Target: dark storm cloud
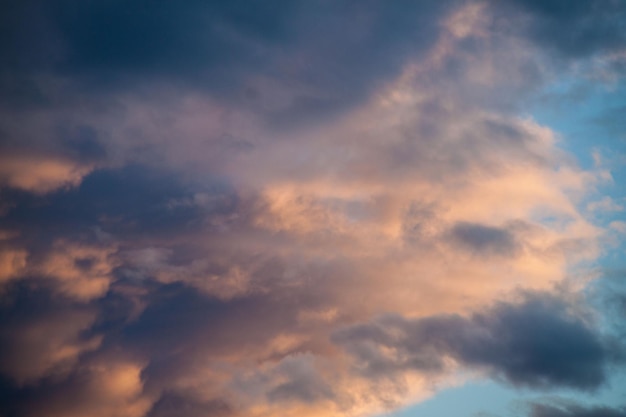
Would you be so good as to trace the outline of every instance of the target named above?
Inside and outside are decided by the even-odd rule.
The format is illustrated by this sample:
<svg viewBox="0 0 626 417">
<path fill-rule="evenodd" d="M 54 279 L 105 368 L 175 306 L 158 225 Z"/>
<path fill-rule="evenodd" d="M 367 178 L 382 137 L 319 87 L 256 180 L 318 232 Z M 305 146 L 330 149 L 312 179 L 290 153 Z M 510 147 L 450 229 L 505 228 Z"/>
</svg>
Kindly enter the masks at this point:
<svg viewBox="0 0 626 417">
<path fill-rule="evenodd" d="M 355 326 L 336 333 L 333 340 L 345 348 L 356 360 L 357 366 L 368 374 L 382 376 L 408 368 L 424 371 L 439 371 L 443 369 L 444 358 L 449 357 L 467 366 L 486 369 L 496 377 L 516 386 L 525 386 L 544 389 L 556 387 L 568 387 L 585 390 L 594 390 L 606 381 L 606 367 L 615 357 L 614 347 L 605 344 L 602 337 L 580 318 L 570 315 L 564 302 L 554 297 L 543 294 L 529 294 L 521 304 L 500 303 L 488 312 L 473 315 L 468 318 L 457 316 L 438 316 L 414 320 L 408 320 L 398 316 L 384 317 L 373 323 Z M 387 348 L 395 349 L 396 354 L 389 356 Z"/>
<path fill-rule="evenodd" d="M 4 41 L 0 46 L 6 99 L 42 101 L 37 81 L 30 76 L 46 74 L 80 80 L 89 90 L 126 88 L 145 82 L 159 82 L 205 88 L 212 94 L 263 108 L 266 101 L 272 102 L 272 92 L 259 89 L 253 78 L 266 77 L 292 90 L 292 104 L 271 116 L 277 122 L 290 123 L 306 114 L 328 114 L 361 98 L 389 76 L 397 74 L 410 54 L 421 52 L 435 41 L 438 22 L 452 2 L 431 1 L 418 3 L 402 0 L 391 3 L 382 1 L 298 2 L 275 0 L 269 2 L 227 1 L 192 1 L 179 4 L 163 1 L 122 1 L 88 2 L 61 0 L 48 2 L 41 1 L 5 2 L 2 9 Z"/>
<path fill-rule="evenodd" d="M 19 229 L 21 233 L 19 240 L 29 240 L 31 244 L 48 242 L 61 237 L 68 238 L 72 236 L 79 237 L 87 235 L 94 237 L 95 226 L 118 238 L 129 238 L 140 235 L 144 237 L 169 234 L 201 225 L 205 215 L 230 213 L 237 208 L 237 198 L 226 185 L 217 181 L 202 188 L 206 193 L 201 195 L 210 200 L 207 204 L 194 204 L 194 195 L 198 201 L 197 192 L 174 173 L 136 165 L 121 168 L 96 170 L 85 178 L 79 187 L 55 192 L 44 196 L 35 195 L 15 190 L 4 189 L 2 195 L 9 208 L 4 216 L 0 217 L 0 227 L 10 230 Z M 98 151 L 87 145 L 76 152 L 90 153 Z"/>
<path fill-rule="evenodd" d="M 332 70 L 325 74 L 320 68 L 298 68 L 300 79 L 328 87 L 341 87 L 340 76 L 352 73 L 360 86 L 374 76 L 383 74 L 402 61 L 408 51 L 415 52 L 432 41 L 437 21 L 453 2 L 376 1 L 302 2 L 275 0 L 266 2 L 226 1 L 191 1 L 176 5 L 166 1 L 125 1 L 85 2 L 73 0 L 38 1 L 4 1 L 1 15 L 3 67 L 9 69 L 48 70 L 62 74 L 120 78 L 136 75 L 164 75 L 168 77 L 218 77 L 222 85 L 231 83 L 250 70 L 272 73 L 278 57 L 286 54 L 313 53 L 315 60 L 305 59 L 307 64 L 318 62 Z M 600 50 L 611 50 L 624 45 L 625 35 L 622 23 L 626 9 L 621 1 L 509 0 L 499 7 L 513 19 L 521 10 L 531 17 L 529 34 L 540 43 L 550 45 L 567 54 L 578 55 Z M 212 81 L 213 88 L 220 88 L 218 82 Z"/>
<path fill-rule="evenodd" d="M 568 403 L 560 405 L 550 404 L 535 403 L 530 405 L 531 409 L 528 417 L 626 417 L 626 408 L 602 406 L 581 405 Z"/>
</svg>

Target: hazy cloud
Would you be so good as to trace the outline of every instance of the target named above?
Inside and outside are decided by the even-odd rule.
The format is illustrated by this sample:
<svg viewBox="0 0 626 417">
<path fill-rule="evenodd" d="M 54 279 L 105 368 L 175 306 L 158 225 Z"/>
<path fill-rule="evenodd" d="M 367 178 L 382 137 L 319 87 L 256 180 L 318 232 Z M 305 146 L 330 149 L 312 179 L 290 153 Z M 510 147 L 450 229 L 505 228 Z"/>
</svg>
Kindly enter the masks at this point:
<svg viewBox="0 0 626 417">
<path fill-rule="evenodd" d="M 533 417 L 621 417 L 626 416 L 626 409 L 603 406 L 591 406 L 568 403 L 562 404 L 548 404 L 536 403 L 531 405 L 531 411 L 529 415 Z"/>
</svg>

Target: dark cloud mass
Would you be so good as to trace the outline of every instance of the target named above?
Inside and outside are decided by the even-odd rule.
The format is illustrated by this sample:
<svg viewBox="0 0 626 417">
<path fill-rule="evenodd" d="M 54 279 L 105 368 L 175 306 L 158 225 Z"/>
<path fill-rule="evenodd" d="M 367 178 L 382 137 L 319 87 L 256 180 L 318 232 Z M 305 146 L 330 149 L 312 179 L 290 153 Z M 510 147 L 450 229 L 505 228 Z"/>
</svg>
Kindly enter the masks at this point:
<svg viewBox="0 0 626 417">
<path fill-rule="evenodd" d="M 556 386 L 566 386 L 581 389 L 595 389 L 605 382 L 607 369 L 614 355 L 599 335 L 580 318 L 569 314 L 566 305 L 559 299 L 541 294 L 528 294 L 520 304 L 499 304 L 489 311 L 466 318 L 458 316 L 445 316 L 411 320 L 394 316 L 383 317 L 374 323 L 355 326 L 336 333 L 334 337 L 335 342 L 346 348 L 356 359 L 358 367 L 374 375 L 386 375 L 409 367 L 419 370 L 438 370 L 444 366 L 444 358 L 449 357 L 462 364 L 485 369 L 512 384 L 545 389 Z M 383 354 L 386 349 L 393 349 L 394 355 Z"/>
<path fill-rule="evenodd" d="M 621 294 L 594 310 L 589 300 L 596 266 L 609 245 L 619 245 L 626 227 L 617 218 L 608 225 L 584 207 L 620 207 L 620 199 L 598 195 L 617 182 L 597 149 L 593 166 L 580 166 L 563 145 L 568 135 L 534 119 L 532 105 L 542 93 L 573 80 L 618 88 L 623 82 L 626 4 L 622 1 L 260 0 L 9 0 L 0 2 L 0 417 L 368 417 L 436 395 L 437 389 L 473 379 L 490 378 L 516 388 L 553 392 L 564 388 L 592 396 L 606 386 L 625 358 L 619 322 L 626 304 Z M 623 416 L 623 409 L 541 403 L 529 407 L 532 417 Z M 610 103 L 592 121 L 620 131 L 622 103 Z"/>
<path fill-rule="evenodd" d="M 173 174 L 138 165 L 132 165 L 121 168 L 97 170 L 86 176 L 78 187 L 67 190 L 59 190 L 44 196 L 34 195 L 13 190 L 3 190 L 2 195 L 9 208 L 0 220 L 0 227 L 19 232 L 13 239 L 14 243 L 30 247 L 33 254 L 48 250 L 49 246 L 60 239 L 73 239 L 80 242 L 102 245 L 120 239 L 131 245 L 135 239 L 165 239 L 182 231 L 199 227 L 210 217 L 218 219 L 237 211 L 237 197 L 226 185 L 216 181 L 207 180 L 204 186 L 193 189 Z"/>
<path fill-rule="evenodd" d="M 434 42 L 437 22 L 452 2 L 432 1 L 423 2 L 397 1 L 391 4 L 380 1 L 357 2 L 297 1 L 193 1 L 177 4 L 165 1 L 116 1 L 88 2 L 62 1 L 5 2 L 3 7 L 5 71 L 25 85 L 21 89 L 37 90 L 36 77 L 45 74 L 73 78 L 81 82 L 81 89 L 121 89 L 164 80 L 191 88 L 205 89 L 223 98 L 254 106 L 269 108 L 274 93 L 257 83 L 265 79 L 294 90 L 289 104 L 272 117 L 284 123 L 288 120 L 322 112 L 328 115 L 362 98 L 384 79 L 397 73 L 409 56 L 420 53 Z M 6 97 L 25 98 L 27 94 L 14 92 Z M 10 91 L 17 84 L 10 79 L 4 82 Z"/>
<path fill-rule="evenodd" d="M 512 0 L 504 3 L 510 3 L 516 6 L 523 12 L 529 13 L 532 19 L 527 29 L 531 39 L 569 57 L 578 57 L 601 52 L 620 51 L 626 44 L 626 33 L 623 23 L 626 18 L 626 5 L 621 1 L 604 0 L 594 1 L 580 1 L 572 2 L 565 0 Z"/>
</svg>

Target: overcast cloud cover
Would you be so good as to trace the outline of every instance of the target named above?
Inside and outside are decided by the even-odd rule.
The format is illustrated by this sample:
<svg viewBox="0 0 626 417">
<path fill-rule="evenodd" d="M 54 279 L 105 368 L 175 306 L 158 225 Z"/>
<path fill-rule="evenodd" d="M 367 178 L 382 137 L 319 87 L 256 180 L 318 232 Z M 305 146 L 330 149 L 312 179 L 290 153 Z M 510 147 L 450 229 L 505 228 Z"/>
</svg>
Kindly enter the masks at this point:
<svg viewBox="0 0 626 417">
<path fill-rule="evenodd" d="M 525 404 L 515 415 L 529 417 L 625 417 L 625 403 L 600 404 L 595 400 L 624 373 L 626 302 L 623 260 L 626 142 L 622 111 L 626 106 L 626 2 L 619 0 L 476 0 L 151 1 L 8 0 L 0 5 L 0 417 L 156 417 L 377 416 L 431 398 L 446 388 L 488 379 L 523 392 L 553 393 L 555 398 Z M 561 114 L 576 133 L 565 132 L 549 123 L 548 114 Z M 565 392 L 577 392 L 578 403 L 557 398 Z M 589 125 L 605 136 L 582 135 Z"/>
</svg>

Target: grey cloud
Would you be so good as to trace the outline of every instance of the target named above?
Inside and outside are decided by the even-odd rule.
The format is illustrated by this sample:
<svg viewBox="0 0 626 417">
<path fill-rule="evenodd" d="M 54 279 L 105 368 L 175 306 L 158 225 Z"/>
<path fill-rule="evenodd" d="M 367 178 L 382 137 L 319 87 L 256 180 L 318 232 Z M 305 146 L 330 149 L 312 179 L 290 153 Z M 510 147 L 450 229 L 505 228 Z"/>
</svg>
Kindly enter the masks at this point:
<svg viewBox="0 0 626 417">
<path fill-rule="evenodd" d="M 80 125 L 70 129 L 64 128 L 59 129 L 58 135 L 61 142 L 67 153 L 74 158 L 79 160 L 88 161 L 94 160 L 96 161 L 104 159 L 107 155 L 107 151 L 103 144 L 97 130 L 91 126 L 87 125 Z"/>
<path fill-rule="evenodd" d="M 137 386 L 124 386 L 129 392 L 121 392 L 120 387 L 116 389 L 113 384 L 118 383 L 128 384 L 128 380 L 119 379 L 107 380 L 111 372 L 116 372 L 114 364 L 109 364 L 109 367 L 91 366 L 86 361 L 85 366 L 79 367 L 66 377 L 61 379 L 47 378 L 41 380 L 35 385 L 19 389 L 9 384 L 3 385 L 0 380 L 0 399 L 3 412 L 7 412 L 9 416 L 32 417 L 77 417 L 87 415 L 102 417 L 107 417 L 115 415 L 138 416 L 136 403 L 140 400 L 141 393 L 136 390 Z"/>
<path fill-rule="evenodd" d="M 0 193 L 7 206 L 0 218 L 0 230 L 7 235 L 0 242 L 0 250 L 3 250 L 5 263 L 13 257 L 14 268 L 2 265 L 7 279 L 13 280 L 49 278 L 56 282 L 60 292 L 68 292 L 83 296 L 101 294 L 115 281 L 132 275 L 136 278 L 148 279 L 152 276 L 138 269 L 139 262 L 128 262 L 138 250 L 154 247 L 172 254 L 169 260 L 178 269 L 198 258 L 205 259 L 206 266 L 199 273 L 210 271 L 221 273 L 229 268 L 212 261 L 225 253 L 211 257 L 206 257 L 206 247 L 190 241 L 199 235 L 221 233 L 225 228 L 246 222 L 245 216 L 239 214 L 248 209 L 233 190 L 222 182 L 207 180 L 202 187 L 194 187 L 174 173 L 137 166 L 129 166 L 118 169 L 98 170 L 87 176 L 80 186 L 43 195 L 37 195 L 13 189 L 3 189 Z M 19 262 L 23 257 L 26 264 L 19 268 Z"/>
<path fill-rule="evenodd" d="M 82 241 L 96 240 L 95 227 L 105 231 L 116 238 L 129 242 L 139 238 L 167 236 L 200 227 L 207 218 L 225 216 L 239 210 L 240 202 L 236 194 L 226 183 L 208 180 L 202 187 L 193 187 L 175 173 L 139 165 L 130 165 L 122 168 L 97 170 L 85 177 L 80 186 L 69 190 L 59 190 L 43 197 L 9 189 L 1 190 L 3 199 L 10 206 L 0 219 L 0 227 L 10 230 L 19 228 L 20 234 L 15 241 L 36 251 L 39 246 L 43 249 L 59 238 Z M 205 198 L 194 198 L 199 195 Z"/>
<path fill-rule="evenodd" d="M 319 375 L 317 370 L 311 360 L 311 357 L 299 357 L 295 356 L 284 361 L 278 372 L 282 375 L 287 378 L 286 382 L 281 383 L 270 390 L 267 395 L 268 399 L 275 402 L 286 401 L 291 401 L 309 403 L 313 404 L 322 400 L 335 400 L 335 394 L 332 386 Z"/>
<path fill-rule="evenodd" d="M 488 370 L 493 376 L 514 385 L 546 389 L 557 387 L 569 387 L 584 390 L 594 390 L 605 382 L 607 366 L 616 358 L 615 345 L 605 343 L 602 337 L 580 318 L 570 315 L 567 304 L 555 297 L 541 294 L 529 294 L 521 304 L 500 303 L 487 312 L 475 314 L 467 318 L 459 316 L 439 316 L 410 320 L 397 316 L 384 317 L 372 323 L 357 325 L 335 333 L 333 340 L 348 351 L 354 358 L 359 369 L 372 376 L 390 374 L 406 368 L 424 371 L 442 371 L 443 359 L 449 357 L 464 365 Z M 387 348 L 395 349 L 395 354 L 389 356 Z"/>
<path fill-rule="evenodd" d="M 274 388 L 267 394 L 270 401 L 291 401 L 308 403 L 312 404 L 322 400 L 333 398 L 332 389 L 329 385 L 318 379 L 314 380 L 303 378 L 305 379 L 294 379 L 284 383 Z"/>
<path fill-rule="evenodd" d="M 81 354 L 95 349 L 99 346 L 98 335 L 88 331 L 97 319 L 97 310 L 92 306 L 81 305 L 70 300 L 53 296 L 45 282 L 32 279 L 28 283 L 22 282 L 11 283 L 3 288 L 3 298 L 0 303 L 0 374 L 12 380 L 14 384 L 21 386 L 35 384 L 44 377 L 62 377 L 73 370 Z"/>
<path fill-rule="evenodd" d="M 85 163 L 101 161 L 106 157 L 107 151 L 103 143 L 100 132 L 94 127 L 88 124 L 66 125 L 59 123 L 53 131 L 40 132 L 38 137 L 33 137 L 28 134 L 22 134 L 14 131 L 8 132 L 0 132 L 0 148 L 2 152 L 16 154 L 29 154 L 51 156 L 69 159 Z"/>
<path fill-rule="evenodd" d="M 376 0 L 365 2 L 284 1 L 278 0 L 251 4 L 245 1 L 193 1 L 177 4 L 161 1 L 125 1 L 85 2 L 71 0 L 3 2 L 0 9 L 0 153 L 10 160 L 23 159 L 21 170 L 1 160 L 0 184 L 43 192 L 77 185 L 85 174 L 100 167 L 110 167 L 136 151 L 146 158 L 155 142 L 131 151 L 111 138 L 112 124 L 118 125 L 127 113 L 125 97 L 145 96 L 156 90 L 173 90 L 179 95 L 199 93 L 219 102 L 222 106 L 249 110 L 274 127 L 290 127 L 331 117 L 359 103 L 386 80 L 399 74 L 405 61 L 427 49 L 437 38 L 437 23 L 450 7 L 450 2 L 433 1 L 417 3 L 402 0 L 391 3 Z M 66 167 L 65 177 L 52 179 L 44 172 L 38 173 L 42 160 Z M 109 116 L 109 123 L 90 123 L 104 115 Z"/>
<path fill-rule="evenodd" d="M 453 242 L 470 251 L 479 254 L 513 255 L 520 246 L 513 232 L 508 229 L 467 222 L 459 222 L 452 227 L 450 231 L 450 236 Z"/>
<path fill-rule="evenodd" d="M 182 349 L 187 355 L 197 350 L 201 352 L 211 352 L 217 356 L 240 349 L 247 349 L 265 343 L 283 329 L 293 329 L 298 327 L 296 315 L 300 304 L 306 301 L 304 296 L 299 300 L 282 299 L 279 304 L 273 301 L 281 296 L 278 288 L 272 295 L 254 294 L 249 296 L 226 301 L 205 295 L 194 289 L 179 283 L 157 286 L 148 295 L 150 303 L 140 316 L 125 327 L 116 342 L 154 358 L 162 358 L 174 355 Z M 165 328 L 168 332 L 168 338 L 161 337 Z M 158 371 L 158 360 L 153 370 Z M 298 294 L 290 294 L 294 299 Z M 257 320 L 247 320 L 254 316 Z"/>
<path fill-rule="evenodd" d="M 118 346 L 149 361 L 143 372 L 145 388 L 148 392 L 158 393 L 170 386 L 171 381 L 194 373 L 197 365 L 209 358 L 219 363 L 220 358 L 232 355 L 251 355 L 259 361 L 271 360 L 266 355 L 277 355 L 273 360 L 282 359 L 287 353 L 271 352 L 265 348 L 273 338 L 284 332 L 293 332 L 299 329 L 297 314 L 302 305 L 307 305 L 306 295 L 297 293 L 281 294 L 276 287 L 271 295 L 257 294 L 225 301 L 205 295 L 197 290 L 178 284 L 158 285 L 146 296 L 148 304 L 138 317 L 110 335 L 103 343 L 113 347 Z M 276 398 L 298 393 L 296 385 L 287 385 L 275 393 Z M 307 350 L 315 352 L 315 346 L 295 346 L 289 353 L 297 353 Z M 286 375 L 302 376 L 298 367 L 285 369 Z"/>
<path fill-rule="evenodd" d="M 304 294 L 280 295 L 276 289 L 269 295 L 258 295 L 227 301 L 216 299 L 179 283 L 165 285 L 149 281 L 138 283 L 121 279 L 114 283 L 105 296 L 86 304 L 60 298 L 42 283 L 41 289 L 35 289 L 38 281 L 32 280 L 17 282 L 4 289 L 6 299 L 0 309 L 0 339 L 2 343 L 0 369 L 0 406 L 18 416 L 40 416 L 83 415 L 87 409 L 99 416 L 124 415 L 124 407 L 137 401 L 142 394 L 154 401 L 145 415 L 152 417 L 178 416 L 183 409 L 188 416 L 203 415 L 225 416 L 236 415 L 236 404 L 228 404 L 230 398 L 217 391 L 215 399 L 207 399 L 195 393 L 172 391 L 176 383 L 198 373 L 198 364 L 219 363 L 220 358 L 240 355 L 244 358 L 251 354 L 255 361 L 277 361 L 292 353 L 315 352 L 315 346 L 294 346 L 287 352 L 274 352 L 264 347 L 278 334 L 298 330 L 297 311 L 309 303 Z M 332 390 L 318 374 L 315 366 L 296 360 L 285 362 L 276 372 L 282 382 L 262 388 L 270 402 L 313 402 L 321 398 L 332 398 Z M 107 382 L 108 372 L 115 372 L 118 363 L 129 363 L 141 362 L 141 391 L 116 390 Z M 58 363 L 36 369 L 36 374 L 28 373 L 31 368 L 63 347 L 77 349 L 76 355 Z M 209 369 L 202 369 L 203 377 L 208 381 L 218 380 Z M 101 342 L 80 348 L 101 335 Z M 28 334 L 40 334 L 40 338 L 30 339 Z M 77 397 L 76 401 L 67 402 L 69 395 Z M 117 377 L 113 374 L 113 384 L 117 384 Z M 102 383 L 107 392 L 100 392 Z M 28 376 L 26 385 L 20 381 Z"/>
<path fill-rule="evenodd" d="M 138 74 L 195 80 L 206 75 L 222 83 L 212 82 L 212 89 L 233 88 L 251 69 L 276 76 L 286 55 L 298 56 L 286 76 L 296 74 L 295 79 L 328 92 L 334 87 L 343 89 L 341 79 L 351 87 L 364 88 L 366 82 L 397 67 L 409 52 L 418 51 L 432 42 L 437 22 L 455 2 L 423 2 L 417 3 L 401 0 L 390 2 L 371 1 L 363 2 L 293 2 L 278 0 L 251 5 L 242 1 L 191 1 L 175 6 L 165 1 L 151 2 L 146 1 L 93 3 L 63 0 L 45 2 L 33 0 L 21 2 L 4 2 L 1 46 L 4 68 L 34 68 L 76 75 L 81 74 L 115 82 Z M 625 11 L 623 3 L 609 0 L 569 2 L 565 0 L 512 0 L 491 3 L 506 18 L 515 20 L 521 10 L 531 17 L 527 34 L 543 45 L 547 45 L 569 55 L 579 55 L 603 49 L 614 49 L 624 45 L 624 31 L 620 23 Z"/>
<path fill-rule="evenodd" d="M 505 2 L 491 2 L 496 7 L 505 12 L 504 20 L 515 22 L 517 18 L 515 13 L 520 11 L 529 19 L 518 27 L 525 27 L 526 35 L 536 42 L 540 47 L 569 58 L 578 58 L 600 53 L 618 51 L 626 46 L 626 31 L 622 23 L 626 17 L 626 6 L 622 1 L 602 0 L 598 1 L 586 0 L 573 2 L 565 0 L 512 0 Z M 513 6 L 512 10 L 506 6 Z"/>
<path fill-rule="evenodd" d="M 120 95 L 145 95 L 147 90 L 171 88 L 181 95 L 191 86 L 225 105 L 249 110 L 274 127 L 294 126 L 331 117 L 360 102 L 388 80 L 398 75 L 407 60 L 419 58 L 441 36 L 439 23 L 457 2 L 410 2 L 402 0 L 391 2 L 272 2 L 252 7 L 242 2 L 189 2 L 175 7 L 165 2 L 150 3 L 113 1 L 100 4 L 69 1 L 33 1 L 5 3 L 6 36 L 4 45 L 6 86 L 20 91 L 1 96 L 35 97 L 38 104 L 26 105 L 22 119 L 35 126 L 26 131 L 7 122 L 1 123 L 8 154 L 43 155 L 62 159 L 87 170 L 109 165 L 122 154 L 132 159 L 135 151 L 147 157 L 156 141 L 132 151 L 111 139 L 113 129 L 82 120 L 104 113 L 115 123 L 126 114 Z M 498 81 L 491 86 L 469 82 L 466 72 L 480 50 L 489 48 L 485 40 L 472 39 L 467 54 L 451 54 L 445 70 L 424 76 L 423 83 L 434 88 L 438 97 L 445 91 L 469 95 L 468 101 L 473 109 L 477 102 L 497 102 L 493 107 L 503 108 L 520 95 L 540 81 L 532 77 L 514 89 Z M 519 149 L 519 133 L 506 127 L 485 124 L 480 130 L 503 139 L 491 145 Z M 80 117 L 54 113 L 47 117 L 53 121 L 36 129 L 40 115 L 30 113 L 42 106 L 56 110 L 64 108 L 72 115 L 80 107 Z M 422 129 L 424 136 L 438 137 L 442 133 L 435 120 Z M 407 160 L 417 153 L 408 142 L 394 159 Z M 446 149 L 453 164 L 461 167 L 468 162 Z M 6 107 L 6 119 L 11 121 L 22 106 Z M 516 69 L 506 69 L 506 73 L 529 72 L 516 67 L 528 64 L 511 60 Z M 44 51 L 59 49 L 58 56 L 39 60 Z M 15 87 L 29 82 L 15 80 L 32 77 L 31 86 Z M 505 79 L 506 83 L 517 83 L 516 75 Z M 208 154 L 216 154 L 215 149 L 202 149 Z M 42 79 L 28 74 L 47 74 Z M 443 155 L 432 155 L 435 161 Z"/>
<path fill-rule="evenodd" d="M 253 77 L 262 76 L 297 86 L 293 105 L 286 108 L 284 115 L 274 115 L 282 123 L 310 112 L 326 114 L 325 108 L 341 109 L 373 90 L 381 79 L 397 73 L 409 55 L 424 50 L 436 39 L 438 21 L 453 2 L 430 1 L 417 3 L 401 0 L 390 3 L 381 1 L 293 2 L 278 0 L 256 4 L 239 1 L 194 1 L 174 5 L 164 1 L 87 3 L 76 1 L 32 2 L 8 2 L 3 7 L 5 41 L 0 46 L 6 74 L 48 73 L 81 80 L 91 89 L 131 87 L 139 80 L 167 80 L 176 84 L 207 88 L 212 94 L 251 105 L 265 94 L 273 94 L 248 83 Z M 36 84 L 25 75 L 21 83 L 5 82 L 7 86 L 23 84 L 21 90 L 11 95 L 23 99 L 27 96 L 22 90 L 37 90 Z M 31 93 L 35 101 L 39 94 Z"/>
<path fill-rule="evenodd" d="M 222 417 L 235 415 L 230 405 L 222 400 L 218 399 L 211 401 L 206 401 L 194 399 L 193 397 L 172 391 L 169 391 L 162 394 L 158 400 L 153 405 L 145 417 L 177 417 L 181 416 L 190 417 Z"/>
<path fill-rule="evenodd" d="M 248 165 L 219 170 L 223 153 L 250 153 L 251 170 L 241 176 L 264 184 L 265 169 L 296 166 L 287 178 L 311 178 L 337 169 L 337 184 L 374 175 L 387 185 L 406 177 L 444 182 L 448 176 L 463 177 L 475 166 L 492 176 L 509 162 L 501 154 L 532 162 L 541 159 L 525 146 L 535 137 L 516 122 L 484 114 L 483 103 L 538 82 L 535 68 L 519 64 L 524 77 L 517 90 L 472 82 L 468 69 L 489 40 L 467 39 L 461 45 L 467 56 L 452 54 L 440 73 L 422 72 L 416 81 L 426 101 L 408 110 L 412 120 L 354 143 L 347 153 L 357 164 L 344 166 L 332 137 L 328 148 L 321 137 L 320 165 L 306 166 L 289 153 L 264 161 L 263 144 L 236 133 L 206 132 L 208 125 L 195 125 L 206 113 L 215 112 L 228 120 L 230 107 L 258 114 L 273 127 L 291 127 L 333 116 L 358 103 L 401 71 L 406 60 L 420 57 L 439 36 L 441 20 L 456 2 L 375 1 L 191 1 L 176 5 L 166 1 L 5 1 L 0 8 L 0 87 L 2 106 L 0 154 L 53 157 L 89 168 L 72 187 L 57 187 L 40 196 L 8 185 L 0 189 L 0 231 L 20 232 L 0 245 L 27 249 L 32 263 L 47 256 L 56 240 L 92 245 L 115 242 L 115 263 L 106 292 L 84 301 L 67 300 L 39 277 L 21 276 L 2 294 L 1 319 L 0 407 L 16 416 L 67 415 L 101 407 L 105 416 L 126 414 L 109 410 L 97 386 L 96 358 L 127 354 L 141 369 L 142 392 L 155 402 L 146 410 L 148 417 L 234 415 L 236 406 L 217 393 L 204 396 L 172 387 L 200 377 L 210 384 L 219 379 L 201 366 L 235 356 L 249 371 L 265 366 L 272 369 L 252 382 L 263 400 L 278 404 L 340 402 L 345 391 L 300 356 L 331 357 L 337 352 L 326 337 L 337 325 L 379 312 L 382 298 L 390 306 L 407 281 L 381 279 L 397 255 L 378 252 L 385 262 L 348 256 L 324 232 L 312 239 L 260 228 L 250 217 L 266 209 L 253 190 L 237 190 L 224 176 Z M 434 373 L 445 370 L 447 356 L 466 366 L 484 369 L 514 385 L 548 388 L 554 385 L 593 390 L 605 380 L 605 366 L 618 353 L 584 321 L 568 314 L 566 304 L 554 297 L 530 296 L 521 304 L 503 304 L 469 317 L 439 316 L 416 320 L 393 316 L 335 333 L 333 339 L 358 362 L 358 374 L 387 380 L 408 369 Z M 521 245 L 515 227 L 460 222 L 452 225 L 446 238 L 471 252 L 511 256 Z M 157 106 L 158 92 L 143 101 L 135 97 L 160 87 L 173 89 L 177 99 L 192 90 L 219 102 L 217 107 L 198 105 L 201 118 L 183 118 L 189 107 Z M 221 280 L 234 265 L 249 275 L 251 285 L 229 299 L 194 285 Z M 50 342 L 76 350 L 67 361 L 44 363 L 28 375 L 37 385 L 20 386 L 11 378 L 51 352 Z M 415 235 L 437 217 L 438 206 L 416 204 L 410 215 Z M 349 202 L 342 211 L 358 223 L 377 209 L 369 200 Z M 44 327 L 43 342 L 20 339 L 19 332 Z M 73 265 L 86 276 L 92 266 L 89 258 L 77 258 Z M 123 120 L 132 106 L 138 107 L 137 126 Z M 296 151 L 315 160 L 317 141 L 310 150 L 303 145 Z M 417 280 L 415 292 L 425 289 L 422 299 L 430 298 L 428 282 Z M 380 347 L 396 347 L 399 356 L 390 356 Z M 196 127 L 186 131 L 175 123 L 179 119 Z M 205 146 L 194 135 L 214 135 Z M 454 122 L 465 120 L 464 129 L 452 129 Z M 346 234 L 346 247 L 359 244 Z M 432 243 L 426 230 L 424 248 Z M 173 149 L 185 151 L 168 159 Z M 227 376 L 236 380 L 238 368 Z M 77 405 L 66 401 L 77 395 Z"/>
<path fill-rule="evenodd" d="M 569 403 L 561 404 L 554 404 L 534 403 L 530 405 L 531 411 L 530 409 L 529 417 L 626 417 L 626 407 L 593 406 L 589 405 L 582 405 Z"/>
</svg>

